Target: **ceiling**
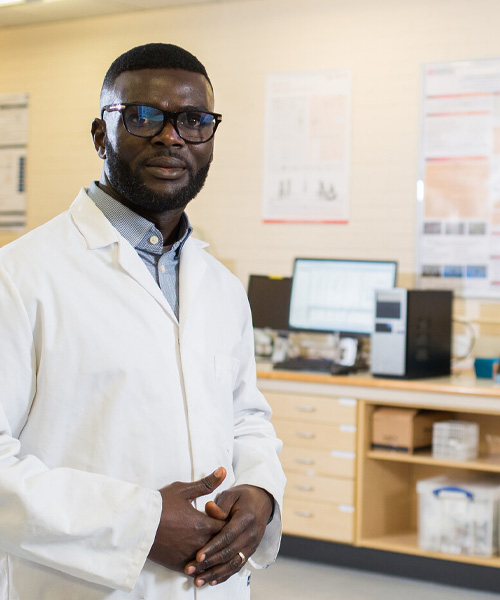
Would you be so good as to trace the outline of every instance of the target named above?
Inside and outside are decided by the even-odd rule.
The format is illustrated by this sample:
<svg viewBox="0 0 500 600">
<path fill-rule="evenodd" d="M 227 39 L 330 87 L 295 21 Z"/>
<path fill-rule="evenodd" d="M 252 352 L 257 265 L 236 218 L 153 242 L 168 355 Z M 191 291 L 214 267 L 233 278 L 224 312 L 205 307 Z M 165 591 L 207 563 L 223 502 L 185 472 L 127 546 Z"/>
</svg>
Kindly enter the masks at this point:
<svg viewBox="0 0 500 600">
<path fill-rule="evenodd" d="M 221 2 L 236 2 L 242 0 L 104 0 L 24 0 L 24 3 L 3 6 L 0 2 L 0 28 L 13 27 L 91 17 L 180 6 L 199 4 L 207 4 Z"/>
</svg>

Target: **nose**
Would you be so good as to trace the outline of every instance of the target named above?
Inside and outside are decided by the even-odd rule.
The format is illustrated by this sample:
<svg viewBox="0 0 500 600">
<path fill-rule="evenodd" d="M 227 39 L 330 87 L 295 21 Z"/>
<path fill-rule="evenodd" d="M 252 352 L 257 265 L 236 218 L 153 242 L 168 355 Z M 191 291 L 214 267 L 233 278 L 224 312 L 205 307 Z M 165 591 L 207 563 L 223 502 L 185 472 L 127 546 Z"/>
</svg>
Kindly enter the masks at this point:
<svg viewBox="0 0 500 600">
<path fill-rule="evenodd" d="M 170 146 L 176 145 L 177 146 L 184 146 L 185 144 L 184 140 L 181 138 L 175 129 L 172 119 L 166 119 L 164 125 L 162 129 L 157 135 L 152 138 L 152 143 L 165 145 Z"/>
</svg>

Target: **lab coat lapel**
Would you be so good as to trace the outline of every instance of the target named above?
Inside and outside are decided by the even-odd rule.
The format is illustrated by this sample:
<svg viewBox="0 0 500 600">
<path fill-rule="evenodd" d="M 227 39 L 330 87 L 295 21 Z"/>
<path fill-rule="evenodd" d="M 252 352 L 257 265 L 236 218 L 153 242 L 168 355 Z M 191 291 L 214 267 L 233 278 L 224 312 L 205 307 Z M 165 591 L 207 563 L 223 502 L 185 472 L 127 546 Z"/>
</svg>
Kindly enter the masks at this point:
<svg viewBox="0 0 500 600">
<path fill-rule="evenodd" d="M 209 245 L 204 242 L 191 238 L 189 238 L 182 249 L 179 274 L 179 321 L 181 334 L 190 312 L 197 297 L 199 290 L 201 284 L 207 268 L 206 261 L 202 248 Z"/>
<path fill-rule="evenodd" d="M 119 249 L 118 260 L 123 269 L 141 285 L 169 314 L 173 319 L 177 320 L 168 302 L 165 298 L 160 288 L 142 261 L 142 260 L 130 243 L 120 236 L 119 243 Z"/>
<path fill-rule="evenodd" d="M 128 241 L 123 238 L 88 196 L 83 188 L 70 209 L 73 220 L 85 239 L 90 250 L 108 247 L 110 253 L 117 246 L 118 250 L 117 259 L 120 266 L 150 294 L 175 321 L 177 319 L 159 287 L 147 269 L 136 251 Z"/>
</svg>

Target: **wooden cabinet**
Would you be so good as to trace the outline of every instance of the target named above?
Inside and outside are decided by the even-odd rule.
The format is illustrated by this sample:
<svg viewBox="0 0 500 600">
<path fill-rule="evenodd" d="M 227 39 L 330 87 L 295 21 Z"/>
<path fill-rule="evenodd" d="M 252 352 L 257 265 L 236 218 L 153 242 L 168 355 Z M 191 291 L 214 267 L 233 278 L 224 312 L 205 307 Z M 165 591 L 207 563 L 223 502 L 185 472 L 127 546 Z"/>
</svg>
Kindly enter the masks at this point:
<svg viewBox="0 0 500 600">
<path fill-rule="evenodd" d="M 368 376 L 331 377 L 327 375 L 263 372 L 259 374 L 259 386 L 274 409 L 273 423 L 284 444 L 281 458 L 288 480 L 285 496 L 283 520 L 285 534 L 325 540 L 346 542 L 357 546 L 500 568 L 500 556 L 481 557 L 430 552 L 419 548 L 417 538 L 418 505 L 416 487 L 417 481 L 439 475 L 448 475 L 465 478 L 475 475 L 497 474 L 500 481 L 500 387 L 491 382 L 461 375 L 450 378 L 411 381 L 375 379 Z M 378 406 L 394 406 L 446 411 L 450 418 L 479 423 L 480 433 L 480 456 L 474 460 L 460 462 L 434 459 L 429 451 L 412 454 L 371 449 L 371 425 L 373 413 Z M 493 453 L 491 443 L 497 445 Z"/>
<path fill-rule="evenodd" d="M 289 534 L 334 541 L 354 542 L 355 462 L 357 439 L 357 401 L 351 397 L 324 397 L 311 394 L 266 392 L 266 397 L 273 409 L 273 424 L 283 443 L 282 461 L 288 480 L 285 495 L 283 520 L 284 532 Z"/>
<path fill-rule="evenodd" d="M 358 502 L 359 512 L 357 544 L 362 546 L 490 566 L 500 567 L 500 556 L 484 557 L 428 551 L 420 548 L 417 541 L 418 519 L 418 500 L 416 488 L 419 480 L 442 475 L 463 480 L 496 474 L 500 484 L 500 456 L 490 455 L 487 440 L 500 435 L 500 416 L 497 410 L 489 412 L 471 412 L 465 409 L 449 410 L 448 415 L 449 419 L 478 423 L 480 432 L 480 454 L 478 459 L 465 461 L 434 459 L 430 451 L 412 454 L 371 449 L 371 423 L 373 412 L 380 403 L 363 401 L 360 406 L 360 419 L 363 423 L 360 445 L 359 478 L 359 493 Z"/>
</svg>

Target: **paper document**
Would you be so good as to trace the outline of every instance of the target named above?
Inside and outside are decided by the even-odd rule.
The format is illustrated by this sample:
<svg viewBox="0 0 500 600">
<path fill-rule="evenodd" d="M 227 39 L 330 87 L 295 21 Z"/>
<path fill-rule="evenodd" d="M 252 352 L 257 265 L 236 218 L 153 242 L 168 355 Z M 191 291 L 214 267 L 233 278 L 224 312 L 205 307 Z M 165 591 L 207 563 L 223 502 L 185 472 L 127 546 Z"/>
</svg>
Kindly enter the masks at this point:
<svg viewBox="0 0 500 600">
<path fill-rule="evenodd" d="M 2 94 L 0 98 L 0 230 L 17 229 L 24 228 L 26 224 L 26 187 L 25 182 L 28 133 L 28 94 Z"/>
<path fill-rule="evenodd" d="M 266 95 L 264 194 L 263 203 L 263 219 L 267 222 L 347 222 L 349 213 L 350 98 L 351 90 L 351 76 L 349 71 L 341 70 L 295 73 L 278 73 L 268 75 Z"/>
<path fill-rule="evenodd" d="M 418 273 L 422 287 L 452 289 L 459 295 L 467 297 L 500 297 L 500 59 L 428 64 L 424 68 L 422 135 L 420 165 L 420 178 L 423 192 L 419 199 Z"/>
</svg>

